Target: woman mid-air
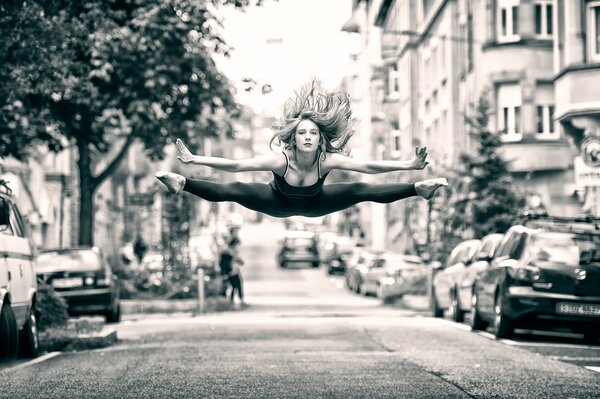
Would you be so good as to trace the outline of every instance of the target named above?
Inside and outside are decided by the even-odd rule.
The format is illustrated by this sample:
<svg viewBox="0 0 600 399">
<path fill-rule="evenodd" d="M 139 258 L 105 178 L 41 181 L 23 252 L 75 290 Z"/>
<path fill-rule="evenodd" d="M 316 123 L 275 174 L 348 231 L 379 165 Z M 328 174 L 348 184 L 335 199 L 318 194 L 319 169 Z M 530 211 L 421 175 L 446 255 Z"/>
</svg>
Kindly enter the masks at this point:
<svg viewBox="0 0 600 399">
<path fill-rule="evenodd" d="M 388 203 L 415 196 L 430 199 L 438 188 L 449 185 L 445 178 L 430 179 L 411 183 L 372 184 L 364 182 L 324 184 L 327 175 L 335 169 L 372 174 L 406 170 L 420 170 L 428 165 L 426 148 L 417 148 L 414 156 L 410 161 L 378 160 L 362 161 L 344 155 L 354 122 L 348 96 L 323 91 L 314 82 L 296 93 L 296 97 L 286 103 L 283 122 L 270 142 L 278 141 L 282 148 L 280 152 L 273 152 L 267 155 L 241 160 L 193 155 L 179 139 L 176 143 L 179 153 L 178 158 L 181 162 L 202 165 L 229 172 L 268 171 L 273 173 L 274 179 L 269 183 L 220 183 L 190 179 L 175 173 L 160 171 L 155 175 L 172 192 L 177 193 L 183 190 L 212 202 L 230 201 L 238 203 L 246 208 L 276 217 L 303 216 L 316 217 L 339 211 L 365 201 Z"/>
</svg>

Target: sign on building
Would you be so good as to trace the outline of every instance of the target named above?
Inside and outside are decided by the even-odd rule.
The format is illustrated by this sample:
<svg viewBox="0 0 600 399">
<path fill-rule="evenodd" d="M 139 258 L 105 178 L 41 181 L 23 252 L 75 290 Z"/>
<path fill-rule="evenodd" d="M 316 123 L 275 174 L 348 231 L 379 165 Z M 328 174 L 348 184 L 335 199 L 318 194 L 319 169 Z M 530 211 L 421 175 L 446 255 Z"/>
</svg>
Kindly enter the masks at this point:
<svg viewBox="0 0 600 399">
<path fill-rule="evenodd" d="M 577 156 L 574 160 L 575 184 L 577 186 L 589 187 L 592 186 L 600 186 L 600 167 L 594 167 L 589 165 L 585 162 L 581 156 Z"/>
</svg>

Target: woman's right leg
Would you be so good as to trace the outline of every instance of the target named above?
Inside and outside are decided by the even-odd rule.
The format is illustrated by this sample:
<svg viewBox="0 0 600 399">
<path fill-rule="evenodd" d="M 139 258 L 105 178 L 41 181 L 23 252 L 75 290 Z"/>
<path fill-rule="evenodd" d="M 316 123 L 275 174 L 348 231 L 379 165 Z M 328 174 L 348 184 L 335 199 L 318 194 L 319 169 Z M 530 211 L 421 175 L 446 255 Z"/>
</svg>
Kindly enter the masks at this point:
<svg viewBox="0 0 600 399">
<path fill-rule="evenodd" d="M 289 205 L 284 202 L 282 198 L 277 195 L 269 184 L 259 183 L 244 183 L 240 182 L 224 183 L 217 183 L 208 181 L 191 179 L 186 179 L 183 190 L 209 201 L 214 202 L 221 202 L 226 201 L 235 202 L 249 209 L 270 215 L 276 217 L 288 217 L 294 214 Z"/>
</svg>

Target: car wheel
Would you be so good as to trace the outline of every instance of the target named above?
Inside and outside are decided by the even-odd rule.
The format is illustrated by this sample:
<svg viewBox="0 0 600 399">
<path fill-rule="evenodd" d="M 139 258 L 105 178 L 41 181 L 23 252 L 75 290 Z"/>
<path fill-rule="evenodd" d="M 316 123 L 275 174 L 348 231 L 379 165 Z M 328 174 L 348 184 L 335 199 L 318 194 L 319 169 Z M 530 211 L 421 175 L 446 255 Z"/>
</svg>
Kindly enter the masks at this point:
<svg viewBox="0 0 600 399">
<path fill-rule="evenodd" d="M 327 273 L 328 275 L 332 275 L 334 272 L 332 268 L 330 267 L 327 268 Z"/>
<path fill-rule="evenodd" d="M 29 358 L 33 358 L 37 356 L 39 352 L 39 337 L 37 323 L 37 315 L 34 308 L 29 311 L 29 316 L 22 330 L 20 335 L 20 339 L 19 354 L 23 357 Z"/>
<path fill-rule="evenodd" d="M 288 265 L 284 262 L 282 262 L 279 264 L 280 268 L 286 268 L 287 266 Z"/>
<path fill-rule="evenodd" d="M 456 322 L 462 322 L 464 319 L 464 313 L 461 311 L 456 289 L 455 289 L 451 291 L 451 301 L 449 309 L 448 309 L 451 319 Z"/>
<path fill-rule="evenodd" d="M 600 339 L 600 332 L 597 326 L 595 326 L 595 328 L 591 327 L 585 330 L 584 333 L 584 341 L 589 344 L 598 344 Z"/>
<path fill-rule="evenodd" d="M 480 314 L 478 310 L 477 300 L 477 296 L 475 292 L 472 295 L 471 304 L 470 321 L 471 331 L 485 330 L 488 324 L 482 319 Z"/>
<path fill-rule="evenodd" d="M 500 293 L 498 293 L 495 300 L 494 307 L 494 314 L 495 312 L 494 322 L 495 338 L 511 338 L 513 334 L 513 321 L 507 316 L 502 308 L 502 297 Z"/>
<path fill-rule="evenodd" d="M 368 296 L 368 291 L 367 293 L 366 287 L 364 282 L 359 282 L 358 287 L 358 288 L 357 292 L 365 296 Z"/>
<path fill-rule="evenodd" d="M 121 309 L 120 302 L 116 299 L 111 308 L 108 312 L 106 316 L 106 322 L 109 323 L 118 323 L 121 319 Z"/>
<path fill-rule="evenodd" d="M 12 308 L 6 301 L 0 310 L 0 361 L 9 360 L 14 360 L 17 354 L 18 344 L 18 333 L 16 321 Z"/>
<path fill-rule="evenodd" d="M 319 266 L 319 262 L 313 262 L 312 265 L 313 268 L 318 268 Z"/>
<path fill-rule="evenodd" d="M 443 309 L 439 307 L 436 298 L 435 294 L 435 290 L 432 289 L 430 305 L 432 312 L 434 317 L 438 318 L 443 317 Z"/>
</svg>

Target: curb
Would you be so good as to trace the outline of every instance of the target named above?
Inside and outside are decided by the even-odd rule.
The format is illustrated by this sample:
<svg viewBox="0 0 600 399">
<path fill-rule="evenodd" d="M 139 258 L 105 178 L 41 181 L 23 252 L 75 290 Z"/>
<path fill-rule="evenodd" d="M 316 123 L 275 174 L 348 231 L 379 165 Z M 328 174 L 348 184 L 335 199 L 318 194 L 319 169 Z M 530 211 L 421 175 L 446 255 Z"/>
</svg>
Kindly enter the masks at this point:
<svg viewBox="0 0 600 399">
<path fill-rule="evenodd" d="M 117 340 L 117 334 L 115 329 L 111 327 L 104 327 L 99 333 L 85 334 L 81 334 L 73 337 L 63 350 L 64 351 L 74 351 L 92 349 L 104 348 L 114 344 Z"/>
</svg>

